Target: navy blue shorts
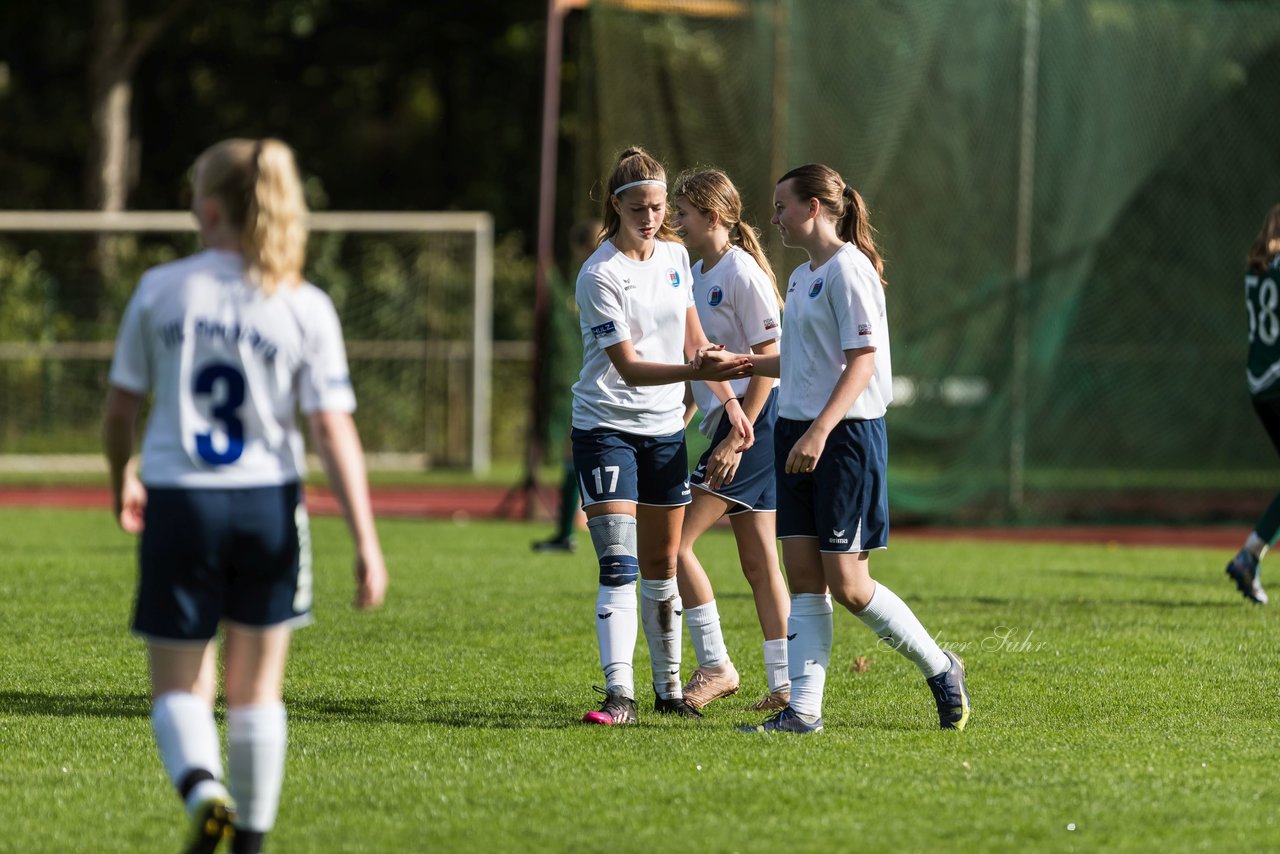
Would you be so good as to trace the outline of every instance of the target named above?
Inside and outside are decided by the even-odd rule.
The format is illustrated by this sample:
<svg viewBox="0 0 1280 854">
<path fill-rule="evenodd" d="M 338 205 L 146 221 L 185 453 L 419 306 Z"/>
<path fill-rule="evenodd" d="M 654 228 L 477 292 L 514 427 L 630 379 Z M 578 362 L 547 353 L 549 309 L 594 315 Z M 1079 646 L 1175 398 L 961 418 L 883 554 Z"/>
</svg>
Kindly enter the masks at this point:
<svg viewBox="0 0 1280 854">
<path fill-rule="evenodd" d="M 775 431 L 775 465 L 778 487 L 777 537 L 812 537 L 817 539 L 819 551 L 842 553 L 882 549 L 888 546 L 887 445 L 884 419 L 841 421 L 830 434 L 814 472 L 786 474 L 785 463 L 792 448 L 813 422 L 778 418 Z"/>
<path fill-rule="evenodd" d="M 148 488 L 143 531 L 139 545 L 140 577 L 132 631 L 153 640 L 206 641 L 214 637 L 220 620 L 258 628 L 309 622 L 312 594 L 310 537 L 305 508 L 301 501 L 299 484 L 235 489 Z"/>
<path fill-rule="evenodd" d="M 571 432 L 574 459 L 584 507 L 607 501 L 623 501 L 656 506 L 683 506 L 691 502 L 686 444 L 683 431 L 660 437 L 639 436 L 610 429 L 582 430 L 575 427 Z"/>
<path fill-rule="evenodd" d="M 755 440 L 751 448 L 741 454 L 741 459 L 733 480 L 716 490 L 703 485 L 706 469 L 711 453 L 727 436 L 731 427 L 729 419 L 722 415 L 709 447 L 702 455 L 690 478 L 690 483 L 734 503 L 727 515 L 751 511 L 773 511 L 777 509 L 777 493 L 774 466 L 774 426 L 777 419 L 777 402 L 778 390 L 775 386 L 753 424 Z"/>
</svg>

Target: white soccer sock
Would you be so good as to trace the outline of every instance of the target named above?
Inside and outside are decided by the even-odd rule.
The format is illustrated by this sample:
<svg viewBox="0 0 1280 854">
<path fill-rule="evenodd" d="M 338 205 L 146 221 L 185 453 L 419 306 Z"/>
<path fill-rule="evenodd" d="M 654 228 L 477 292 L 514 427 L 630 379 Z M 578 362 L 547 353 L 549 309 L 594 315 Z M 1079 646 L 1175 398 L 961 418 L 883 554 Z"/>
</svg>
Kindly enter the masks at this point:
<svg viewBox="0 0 1280 854">
<path fill-rule="evenodd" d="M 1268 543 L 1258 536 L 1257 532 L 1250 532 L 1243 549 L 1251 554 L 1261 562 L 1268 550 Z"/>
<path fill-rule="evenodd" d="M 927 632 L 909 607 L 895 594 L 881 583 L 877 582 L 876 590 L 865 608 L 855 615 L 889 646 L 914 662 L 927 679 L 949 669 L 950 661 L 936 642 Z"/>
<path fill-rule="evenodd" d="M 169 692 L 155 699 L 152 706 L 151 723 L 160 755 L 169 779 L 184 797 L 188 811 L 207 798 L 216 795 L 227 795 L 221 779 L 223 773 L 219 738 L 212 709 L 204 700 L 189 692 Z M 193 773 L 207 772 L 213 779 L 204 779 L 191 785 L 187 777 Z"/>
<path fill-rule="evenodd" d="M 651 667 L 655 692 L 664 699 L 682 698 L 681 669 L 682 604 L 675 577 L 661 580 L 639 579 L 642 602 L 641 616 L 650 652 Z"/>
<path fill-rule="evenodd" d="M 774 694 L 789 691 L 791 686 L 788 670 L 788 644 L 785 638 L 763 641 L 763 656 L 767 679 L 769 693 Z"/>
<path fill-rule="evenodd" d="M 728 661 L 728 654 L 724 642 L 716 601 L 713 599 L 702 605 L 685 609 L 684 616 L 697 662 L 700 667 L 715 668 L 720 667 Z"/>
<path fill-rule="evenodd" d="M 829 594 L 802 594 L 792 596 L 787 635 L 790 683 L 790 705 L 793 710 L 803 715 L 817 717 L 821 715 L 826 673 L 830 661 L 833 633 L 833 610 Z"/>
<path fill-rule="evenodd" d="M 236 826 L 249 831 L 268 832 L 274 826 L 284 774 L 287 739 L 287 725 L 284 704 L 277 703 L 229 708 L 227 713 L 229 782 L 236 809 Z"/>
<path fill-rule="evenodd" d="M 605 676 L 606 691 L 615 694 L 620 693 L 631 699 L 635 698 L 633 663 L 633 657 L 638 631 L 636 583 L 632 582 L 617 586 L 599 585 L 596 608 L 596 627 L 601 666 Z"/>
</svg>

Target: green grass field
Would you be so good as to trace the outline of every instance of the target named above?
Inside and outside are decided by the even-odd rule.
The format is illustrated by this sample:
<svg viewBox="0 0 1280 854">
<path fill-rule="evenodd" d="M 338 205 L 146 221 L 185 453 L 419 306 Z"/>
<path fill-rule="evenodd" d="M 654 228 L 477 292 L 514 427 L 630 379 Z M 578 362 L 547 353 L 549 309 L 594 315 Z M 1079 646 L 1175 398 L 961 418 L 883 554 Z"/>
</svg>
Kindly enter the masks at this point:
<svg viewBox="0 0 1280 854">
<path fill-rule="evenodd" d="M 290 714 L 290 752 L 279 821 L 268 847 L 275 852 L 551 851 L 920 851 L 1264 850 L 1280 848 L 1276 743 L 1280 687 L 1276 615 L 1246 603 L 1221 575 L 1227 555 L 1211 551 L 929 542 L 903 536 L 873 562 L 876 574 L 915 608 L 927 627 L 966 658 L 975 707 L 967 732 L 939 732 L 928 691 L 914 667 L 884 648 L 850 615 L 838 614 L 823 734 L 810 737 L 754 736 L 733 729 L 763 717 L 744 710 L 763 690 L 759 629 L 726 532 L 712 531 L 700 551 L 717 584 L 727 640 L 745 680 L 741 695 L 714 704 L 700 723 L 655 718 L 650 690 L 640 689 L 641 726 L 615 729 L 579 725 L 600 681 L 592 618 L 596 572 L 591 554 L 532 556 L 527 543 L 547 533 L 541 525 L 388 521 L 380 524 L 393 577 L 388 606 L 372 616 L 350 611 L 349 547 L 339 521 L 315 522 L 318 624 L 297 634 L 285 690 Z M 134 576 L 134 544 L 101 512 L 0 510 L 0 801 L 7 806 L 0 851 L 177 851 L 184 824 L 151 740 L 143 649 L 127 632 Z M 642 639 L 637 648 L 637 683 L 644 684 L 648 655 Z M 867 672 L 854 671 L 857 655 L 875 660 Z"/>
</svg>

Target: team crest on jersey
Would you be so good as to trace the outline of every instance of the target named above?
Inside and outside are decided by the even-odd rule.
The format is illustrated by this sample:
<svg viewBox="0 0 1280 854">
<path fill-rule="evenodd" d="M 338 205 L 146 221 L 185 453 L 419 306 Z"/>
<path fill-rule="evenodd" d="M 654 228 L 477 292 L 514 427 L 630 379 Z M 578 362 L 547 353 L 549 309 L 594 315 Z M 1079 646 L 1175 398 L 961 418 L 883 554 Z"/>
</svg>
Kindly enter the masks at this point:
<svg viewBox="0 0 1280 854">
<path fill-rule="evenodd" d="M 667 276 L 672 287 L 679 287 L 681 283 L 679 272 L 673 268 L 669 268 Z"/>
<path fill-rule="evenodd" d="M 818 296 L 823 288 L 824 280 L 820 278 L 812 283 L 808 294 L 810 298 L 814 298 Z"/>
<path fill-rule="evenodd" d="M 718 286 L 713 286 L 708 293 L 708 304 L 714 307 L 719 305 L 723 299 L 723 290 Z"/>
</svg>

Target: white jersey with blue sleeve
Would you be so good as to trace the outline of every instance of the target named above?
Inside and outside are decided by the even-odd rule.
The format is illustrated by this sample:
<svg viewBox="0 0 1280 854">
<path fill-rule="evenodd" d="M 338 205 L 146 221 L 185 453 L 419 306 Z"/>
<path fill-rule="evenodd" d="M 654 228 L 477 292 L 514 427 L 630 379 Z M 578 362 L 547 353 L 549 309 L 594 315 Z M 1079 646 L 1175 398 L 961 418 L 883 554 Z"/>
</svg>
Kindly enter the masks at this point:
<svg viewBox="0 0 1280 854">
<path fill-rule="evenodd" d="M 605 349 L 628 339 L 641 361 L 678 365 L 686 362 L 684 347 L 686 317 L 693 300 L 688 254 L 683 245 L 658 239 L 651 257 L 641 262 L 626 257 L 607 239 L 585 262 L 577 279 L 576 295 L 583 346 L 583 368 L 573 388 L 572 425 L 583 430 L 605 428 L 640 436 L 664 436 L 683 430 L 683 385 L 679 383 L 638 387 L 625 384 Z"/>
<path fill-rule="evenodd" d="M 779 393 L 779 417 L 797 420 L 812 420 L 818 418 L 846 365 L 844 350 L 874 348 L 874 372 L 866 388 L 841 419 L 871 420 L 883 416 L 892 400 L 892 376 L 886 305 L 880 278 L 870 260 L 852 243 L 846 243 L 833 257 L 815 271 L 806 263 L 796 268 L 789 280 L 785 306 L 786 332 L 781 349 L 781 387 Z"/>
<path fill-rule="evenodd" d="M 151 269 L 143 276 L 128 305 L 119 330 L 109 380 L 112 386 L 141 395 L 152 394 L 151 410 L 142 446 L 140 479 L 148 486 L 196 488 L 273 486 L 298 481 L 305 475 L 304 447 L 295 412 L 354 411 L 355 404 L 339 320 L 330 298 L 313 285 L 282 286 L 271 296 L 245 281 L 242 256 L 234 252 L 210 250 Z"/>
<path fill-rule="evenodd" d="M 751 255 L 736 245 L 732 247 L 710 270 L 704 272 L 701 259 L 692 269 L 694 297 L 700 321 L 708 340 L 736 353 L 749 353 L 754 345 L 777 340 L 781 337 L 780 309 L 772 281 Z M 713 436 L 723 413 L 724 405 L 704 382 L 696 381 L 691 384 L 695 401 L 703 416 L 699 428 L 708 438 Z M 746 377 L 728 381 L 736 397 L 744 395 L 752 378 Z"/>
</svg>

